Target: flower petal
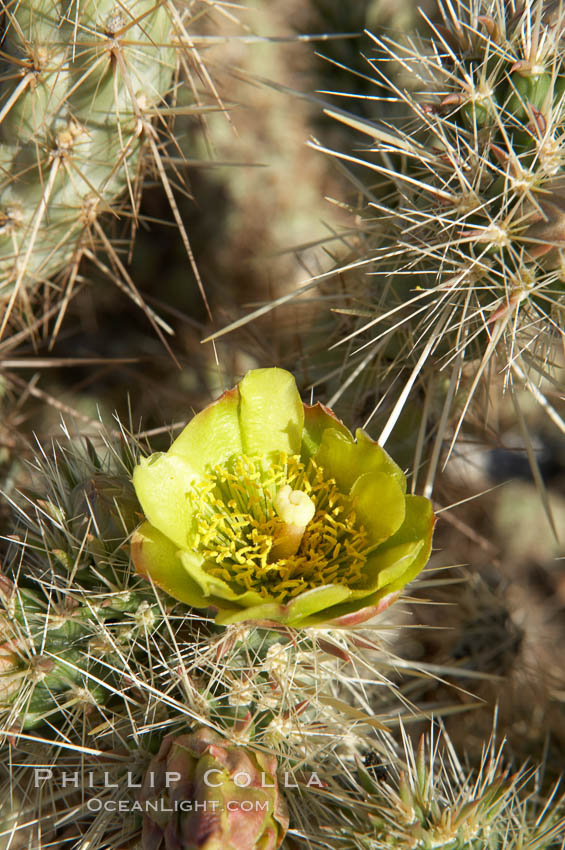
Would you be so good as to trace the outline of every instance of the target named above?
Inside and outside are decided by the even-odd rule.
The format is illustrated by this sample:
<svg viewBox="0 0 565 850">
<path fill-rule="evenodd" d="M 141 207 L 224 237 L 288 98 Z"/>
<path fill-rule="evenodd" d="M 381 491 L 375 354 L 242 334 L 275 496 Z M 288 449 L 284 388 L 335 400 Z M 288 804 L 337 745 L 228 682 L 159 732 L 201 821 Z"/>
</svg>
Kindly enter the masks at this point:
<svg viewBox="0 0 565 850">
<path fill-rule="evenodd" d="M 350 596 L 350 590 L 342 585 L 328 585 L 307 591 L 299 595 L 287 605 L 272 602 L 268 602 L 235 612 L 228 612 L 220 611 L 215 620 L 218 624 L 225 625 L 248 620 L 259 621 L 269 621 L 300 628 L 304 619 L 324 610 L 329 606 L 336 606 Z"/>
<path fill-rule="evenodd" d="M 176 546 L 165 536 L 148 522 L 144 522 L 134 534 L 131 543 L 131 551 L 132 559 L 138 573 L 150 577 L 156 585 L 177 599 L 195 607 L 207 607 L 210 603 L 204 598 L 198 585 L 188 576 L 179 556 Z"/>
<path fill-rule="evenodd" d="M 359 622 L 376 615 L 386 607 L 385 600 L 392 600 L 403 587 L 419 574 L 429 559 L 433 530 L 435 519 L 430 501 L 422 497 L 409 495 L 406 499 L 406 518 L 400 529 L 371 555 L 365 568 L 368 576 L 366 587 L 353 590 L 349 600 L 320 612 L 299 623 L 301 627 L 329 624 L 340 625 L 353 624 L 354 614 L 359 613 Z"/>
<path fill-rule="evenodd" d="M 375 605 L 361 608 L 331 620 L 328 624 L 331 628 L 350 628 L 367 621 L 380 614 L 396 601 L 400 592 L 394 592 L 380 598 Z"/>
<path fill-rule="evenodd" d="M 423 497 L 410 495 L 406 497 L 406 517 L 400 529 L 371 553 L 364 568 L 366 576 L 365 588 L 359 588 L 352 591 L 352 599 L 363 598 L 364 604 L 372 604 L 383 595 L 402 588 L 418 575 L 429 559 L 435 519 L 430 501 Z"/>
<path fill-rule="evenodd" d="M 315 456 L 316 462 L 327 470 L 335 479 L 340 490 L 344 493 L 349 493 L 355 482 L 362 474 L 370 472 L 379 472 L 384 473 L 394 479 L 398 484 L 403 493 L 406 489 L 405 477 L 402 471 L 382 447 L 375 442 L 361 429 L 356 430 L 356 442 L 352 436 L 334 428 L 328 428 L 323 432 L 320 446 Z"/>
<path fill-rule="evenodd" d="M 424 540 L 416 542 L 403 544 L 389 548 L 375 557 L 370 556 L 367 567 L 376 573 L 376 591 L 391 584 L 396 580 L 402 578 L 404 584 L 408 581 L 406 577 L 410 568 L 421 551 L 424 545 Z"/>
<path fill-rule="evenodd" d="M 241 399 L 239 412 L 243 453 L 249 456 L 256 456 L 276 451 L 283 451 L 289 454 L 300 454 L 301 438 L 304 422 L 304 406 L 299 395 L 294 378 L 289 372 L 278 368 L 267 368 L 249 371 L 239 384 L 239 391 Z"/>
<path fill-rule="evenodd" d="M 202 476 L 210 467 L 224 464 L 233 454 L 242 454 L 242 445 L 239 418 L 240 395 L 237 387 L 226 392 L 215 402 L 196 415 L 184 429 L 171 446 L 167 454 L 181 457 L 192 468 L 193 478 Z"/>
<path fill-rule="evenodd" d="M 422 546 L 411 563 L 406 564 L 406 568 L 398 577 L 393 576 L 392 572 L 384 573 L 383 578 L 379 583 L 379 591 L 386 593 L 401 589 L 409 582 L 419 574 L 428 561 L 431 551 L 433 531 L 436 519 L 433 511 L 432 504 L 426 497 L 410 495 L 406 497 L 406 517 L 404 523 L 394 536 L 375 551 L 371 557 L 377 557 L 395 549 L 400 549 L 411 542 L 422 541 Z"/>
<path fill-rule="evenodd" d="M 373 618 L 381 613 L 398 598 L 398 592 L 380 594 L 374 603 L 369 605 L 364 599 L 362 606 L 358 602 L 350 601 L 314 615 L 300 623 L 301 627 L 317 626 L 321 625 L 331 628 L 339 628 L 344 627 L 351 628 Z"/>
<path fill-rule="evenodd" d="M 398 480 L 394 477 L 384 472 L 368 472 L 357 478 L 351 490 L 351 495 L 354 500 L 354 506 L 359 522 L 364 526 L 369 538 L 369 545 L 375 546 L 390 538 L 403 524 L 405 517 L 405 497 Z"/>
<path fill-rule="evenodd" d="M 349 441 L 353 441 L 353 437 L 350 431 L 346 427 L 329 408 L 319 402 L 314 405 L 304 405 L 304 428 L 302 436 L 302 448 L 301 452 L 302 460 L 306 461 L 315 455 L 320 446 L 324 432 L 328 429 L 332 429 L 340 433 Z"/>
<path fill-rule="evenodd" d="M 251 621 L 256 623 L 261 621 L 282 622 L 284 613 L 282 604 L 271 602 L 264 602 L 264 604 L 246 608 L 239 608 L 236 610 L 228 610 L 224 609 L 219 611 L 215 619 L 215 623 L 219 625 L 228 625 L 240 622 Z"/>
<path fill-rule="evenodd" d="M 288 612 L 284 622 L 289 625 L 297 626 L 306 618 L 318 612 L 343 602 L 351 596 L 351 591 L 347 586 L 339 584 L 332 584 L 311 589 L 300 594 L 285 606 Z"/>
<path fill-rule="evenodd" d="M 188 495 L 191 482 L 195 476 L 193 468 L 184 458 L 162 453 L 155 453 L 149 457 L 141 459 L 133 474 L 133 483 L 138 499 L 149 522 L 176 544 L 177 548 L 186 548 L 194 531 L 192 511 Z"/>
</svg>

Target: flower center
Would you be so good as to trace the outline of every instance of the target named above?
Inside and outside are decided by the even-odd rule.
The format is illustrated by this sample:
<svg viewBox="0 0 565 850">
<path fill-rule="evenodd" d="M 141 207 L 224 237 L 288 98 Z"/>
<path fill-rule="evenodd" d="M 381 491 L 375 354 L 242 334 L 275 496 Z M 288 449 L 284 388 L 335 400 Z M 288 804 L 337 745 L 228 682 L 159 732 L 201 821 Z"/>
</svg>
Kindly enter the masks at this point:
<svg viewBox="0 0 565 850">
<path fill-rule="evenodd" d="M 282 558 L 287 558 L 295 554 L 299 549 L 306 527 L 314 516 L 316 508 L 311 498 L 303 490 L 293 490 L 287 483 L 276 493 L 273 503 L 276 512 L 283 524 L 278 528 L 268 559 L 271 563 Z"/>
<path fill-rule="evenodd" d="M 197 521 L 197 535 L 192 545 L 205 558 L 204 570 L 227 582 L 236 592 L 255 591 L 265 598 L 284 602 L 309 589 L 333 583 L 353 586 L 363 580 L 362 571 L 369 549 L 367 532 L 357 521 L 353 501 L 340 492 L 334 479 L 311 459 L 306 466 L 297 455 L 288 456 L 282 452 L 274 459 L 237 456 L 225 466 L 215 466 L 207 477 L 195 485 L 189 495 Z"/>
</svg>

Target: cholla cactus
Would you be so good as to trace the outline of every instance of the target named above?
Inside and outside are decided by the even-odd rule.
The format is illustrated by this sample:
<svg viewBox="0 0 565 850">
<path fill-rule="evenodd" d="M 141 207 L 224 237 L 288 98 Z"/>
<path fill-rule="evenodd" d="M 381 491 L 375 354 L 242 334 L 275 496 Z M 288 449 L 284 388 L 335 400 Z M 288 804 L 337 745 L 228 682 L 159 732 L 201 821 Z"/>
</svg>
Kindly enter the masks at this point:
<svg viewBox="0 0 565 850">
<path fill-rule="evenodd" d="M 158 137 L 152 121 L 171 88 L 176 55 L 171 44 L 172 17 L 168 5 L 140 0 L 117 4 L 112 1 L 69 4 L 27 0 L 4 8 L 3 73 L 0 83 L 2 191 L 0 250 L 0 301 L 5 311 L 3 328 L 16 301 L 26 304 L 35 290 L 61 269 L 69 267 L 68 282 L 75 278 L 80 258 L 106 239 L 97 219 L 113 207 L 126 188 L 134 207 L 139 193 L 141 147 L 157 145 Z"/>
<path fill-rule="evenodd" d="M 502 746 L 497 748 L 493 738 L 486 744 L 480 767 L 475 773 L 460 759 L 448 737 L 437 736 L 433 731 L 426 741 L 423 736 L 416 750 L 407 735 L 403 734 L 403 753 L 369 751 L 362 762 L 357 756 L 357 770 L 350 770 L 344 764 L 341 773 L 349 778 L 347 791 L 342 780 L 341 803 L 343 815 L 342 829 L 335 832 L 340 836 L 334 847 L 382 850 L 397 848 L 413 848 L 451 850 L 475 850 L 488 847 L 494 850 L 521 850 L 526 847 L 538 850 L 556 850 L 564 845 L 565 831 L 563 801 L 554 787 L 546 801 L 540 799 L 541 772 L 525 768 L 512 772 L 505 762 Z M 341 795 L 333 784 L 327 791 L 337 796 Z"/>
<path fill-rule="evenodd" d="M 136 651 L 137 639 L 145 624 L 156 628 L 160 618 L 158 606 L 141 593 L 125 592 L 112 598 L 105 594 L 90 593 L 87 598 L 69 590 L 57 600 L 57 593 L 41 594 L 15 584 L 0 573 L 0 724 L 3 731 L 9 730 L 13 733 L 42 725 L 60 722 L 62 716 L 73 716 L 105 704 L 123 681 L 126 668 L 123 655 Z"/>
<path fill-rule="evenodd" d="M 174 596 L 199 608 L 217 608 L 216 622 L 224 624 L 244 620 L 270 620 L 293 626 L 354 624 L 379 613 L 424 566 L 429 558 L 434 519 L 429 500 L 407 494 L 404 474 L 380 446 L 359 430 L 356 442 L 343 424 L 323 405 L 304 406 L 291 373 L 276 368 L 250 371 L 238 386 L 194 418 L 165 454 L 154 454 L 137 465 L 132 481 L 148 520 L 136 533 L 132 543 L 135 566 Z"/>
<path fill-rule="evenodd" d="M 265 628 L 236 624 L 228 627 L 215 625 L 205 611 L 188 608 L 156 590 L 132 569 L 129 542 L 141 517 L 131 478 L 139 448 L 125 433 L 119 438 L 107 435 L 103 441 L 87 441 L 85 449 L 69 439 L 57 445 L 54 452 L 37 457 L 34 473 L 38 496 L 13 501 L 13 531 L 3 563 L 2 680 L 4 685 L 3 730 L 41 723 L 60 709 L 73 683 L 107 691 L 98 704 L 102 706 L 119 698 L 119 682 L 153 692 L 179 691 L 174 704 L 189 703 L 191 719 L 224 724 L 253 714 L 256 725 L 269 735 L 283 716 L 290 720 L 301 705 L 302 722 L 318 722 L 325 710 L 321 696 L 328 687 L 336 698 L 351 687 L 353 673 L 345 671 L 354 656 L 361 665 L 353 634 L 326 629 L 305 634 L 272 622 Z M 69 671 L 55 686 L 44 688 L 45 676 L 54 669 Z M 40 709 L 32 715 L 27 702 L 38 687 L 42 695 Z M 387 684 L 386 675 L 367 662 L 369 675 Z M 39 669 L 35 686 L 26 674 L 35 666 Z M 64 662 L 59 653 L 73 653 L 73 661 Z M 379 645 L 368 638 L 367 643 L 376 653 Z M 282 373 L 283 381 L 294 386 L 288 373 Z M 153 652 L 161 661 L 156 667 L 152 659 Z"/>
<path fill-rule="evenodd" d="M 141 832 L 141 818 L 134 806 L 140 781 L 165 732 L 177 737 L 189 727 L 213 730 L 233 747 L 251 748 L 269 776 L 274 757 L 297 802 L 315 790 L 301 774 L 306 761 L 314 772 L 317 754 L 349 738 L 356 724 L 382 728 L 384 719 L 399 712 L 394 687 L 387 677 L 391 662 L 380 640 L 368 632 L 362 643 L 360 632 L 325 628 L 298 631 L 274 624 L 218 626 L 203 612 L 173 601 L 133 572 L 129 559 L 129 539 L 139 519 L 131 477 L 139 447 L 126 434 L 89 440 L 84 447 L 69 438 L 36 459 L 33 489 L 13 503 L 14 517 L 3 563 L 0 668 L 0 728 L 6 779 L 0 786 L 0 800 L 6 799 L 1 828 L 13 831 L 13 841 L 25 841 L 31 832 L 30 846 L 85 841 L 95 847 L 123 845 Z M 369 712 L 364 688 L 357 690 L 360 674 L 379 684 L 373 705 L 378 705 L 378 719 Z M 116 800 L 123 800 L 130 814 L 117 818 Z M 18 752 L 17 766 L 7 758 L 10 747 Z"/>
<path fill-rule="evenodd" d="M 167 809 L 167 789 L 146 780 L 141 802 L 138 794 L 153 762 L 154 774 L 167 767 L 191 780 L 202 774 L 204 759 L 210 768 L 250 763 L 253 777 L 264 771 L 269 787 L 277 776 L 289 808 L 289 831 L 281 808 L 239 820 L 248 843 L 260 836 L 258 846 L 308 847 L 323 842 L 337 848 L 404 846 L 393 841 L 418 835 L 416 819 L 409 820 L 397 780 L 403 766 L 386 725 L 398 721 L 400 699 L 408 711 L 411 664 L 402 663 L 409 691 L 391 680 L 396 659 L 387 652 L 380 628 L 334 628 L 322 618 L 315 628 L 256 622 L 218 625 L 204 611 L 173 600 L 132 571 L 129 541 L 139 520 L 132 480 L 140 448 L 125 434 L 88 441 L 84 448 L 70 439 L 36 459 L 35 495 L 20 496 L 3 569 L 0 668 L 2 775 L 0 786 L 0 838 L 28 847 L 116 847 L 140 841 L 145 817 L 145 845 L 191 847 L 191 825 L 202 830 L 202 819 L 172 818 Z M 520 816 L 524 835 L 557 835 L 561 824 L 548 807 L 547 818 L 520 801 L 520 783 L 507 786 L 494 773 L 472 798 L 482 801 L 476 822 L 488 820 L 492 833 L 503 834 Z M 237 390 L 261 418 L 252 418 L 262 435 L 265 415 L 281 416 L 279 389 L 300 409 L 289 373 L 267 370 L 246 377 Z M 381 793 L 380 779 L 366 791 L 366 770 L 355 783 L 355 755 L 370 743 L 385 757 L 392 790 Z M 426 823 L 446 798 L 461 816 L 474 785 L 460 766 L 452 802 L 447 784 L 433 783 Z M 366 438 L 355 443 L 329 412 L 317 409 L 318 423 L 331 422 L 348 453 L 363 449 L 369 461 L 374 447 Z M 226 817 L 210 822 L 209 845 L 224 839 Z M 192 420 L 204 428 L 215 413 L 222 422 L 222 400 Z M 273 788 L 253 789 L 245 799 L 275 802 Z M 196 791 L 180 784 L 168 794 L 203 801 Z M 234 782 L 225 773 L 218 793 L 225 802 Z M 273 395 L 269 408 L 264 405 L 261 377 L 266 376 Z M 382 818 L 391 820 L 396 806 L 395 832 L 383 835 Z M 391 476 L 398 474 L 392 460 L 377 452 Z M 486 810 L 490 793 L 497 804 Z"/>
<path fill-rule="evenodd" d="M 565 324 L 565 214 L 563 205 L 564 165 L 565 68 L 563 64 L 564 4 L 533 0 L 524 3 L 489 0 L 438 0 L 441 23 L 429 22 L 430 40 L 374 38 L 377 57 L 369 60 L 382 109 L 374 122 L 332 108 L 325 112 L 375 140 L 362 156 L 330 151 L 333 156 L 371 170 L 376 182 L 367 187 L 362 256 L 355 262 L 372 274 L 345 304 L 341 292 L 338 310 L 361 317 L 340 334 L 339 344 L 346 345 L 350 356 L 337 373 L 342 382 L 336 398 L 357 379 L 382 395 L 385 386 L 391 413 L 379 439 L 384 445 L 415 386 L 423 386 L 427 398 L 425 413 L 440 426 L 431 466 L 436 469 L 441 444 L 452 422 L 452 445 L 482 379 L 501 373 L 503 383 L 518 397 L 515 387 L 527 387 L 562 430 L 565 424 L 539 386 L 557 380 L 558 354 Z M 369 417 L 381 400 L 379 396 L 366 412 Z"/>
<path fill-rule="evenodd" d="M 128 655 L 139 651 L 139 636 L 156 626 L 163 616 L 152 592 L 136 590 L 129 581 L 128 560 L 122 548 L 124 538 L 136 523 L 123 483 L 129 450 L 124 442 L 114 452 L 96 450 L 88 440 L 84 450 L 60 448 L 50 460 L 46 454 L 37 463 L 42 498 L 36 503 L 23 500 L 13 513 L 11 545 L 2 561 L 4 573 L 0 575 L 0 624 L 1 644 L 0 709 L 2 734 L 47 724 L 64 726 L 84 712 L 93 714 L 118 692 L 128 671 Z"/>
</svg>

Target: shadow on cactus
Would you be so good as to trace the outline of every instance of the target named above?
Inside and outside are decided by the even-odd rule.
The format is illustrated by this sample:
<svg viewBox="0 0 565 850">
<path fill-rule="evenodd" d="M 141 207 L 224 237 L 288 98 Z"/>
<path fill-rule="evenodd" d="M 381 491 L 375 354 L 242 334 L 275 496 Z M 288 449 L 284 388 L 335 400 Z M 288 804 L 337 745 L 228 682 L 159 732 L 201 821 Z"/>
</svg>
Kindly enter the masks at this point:
<svg viewBox="0 0 565 850">
<path fill-rule="evenodd" d="M 323 624 L 352 625 L 381 612 L 425 565 L 430 553 L 434 516 L 428 499 L 406 494 L 405 475 L 384 450 L 361 431 L 354 437 L 327 407 L 303 405 L 291 373 L 274 368 L 250 371 L 236 387 L 196 416 L 167 451 L 142 459 L 133 474 L 134 486 L 147 519 L 132 538 L 132 555 L 136 568 L 173 596 L 196 607 L 217 609 L 216 622 L 225 624 L 246 620 L 269 620 L 292 626 Z"/>
<path fill-rule="evenodd" d="M 380 440 L 385 443 L 414 385 L 420 383 L 434 398 L 440 443 L 448 432 L 453 446 L 479 387 L 499 375 L 499 384 L 512 391 L 525 386 L 563 432 L 565 425 L 558 408 L 559 354 L 565 323 L 565 250 L 564 163 L 565 69 L 563 57 L 564 5 L 533 0 L 525 4 L 476 0 L 439 3 L 440 23 L 429 22 L 430 40 L 373 38 L 378 58 L 367 60 L 375 76 L 376 102 L 374 122 L 332 107 L 325 111 L 337 120 L 367 135 L 374 143 L 359 155 L 313 146 L 351 165 L 355 187 L 365 193 L 357 265 L 370 276 L 335 303 L 338 311 L 350 317 L 348 328 L 340 328 L 338 343 L 349 351 L 340 373 L 343 390 L 374 367 L 381 385 L 398 381 L 392 412 Z"/>
</svg>

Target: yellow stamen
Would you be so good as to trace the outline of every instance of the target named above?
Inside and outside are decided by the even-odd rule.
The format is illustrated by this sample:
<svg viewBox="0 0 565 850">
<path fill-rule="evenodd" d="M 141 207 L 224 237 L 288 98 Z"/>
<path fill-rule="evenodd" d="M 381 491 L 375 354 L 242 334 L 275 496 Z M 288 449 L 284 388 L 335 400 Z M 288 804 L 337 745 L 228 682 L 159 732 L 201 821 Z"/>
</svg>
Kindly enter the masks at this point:
<svg viewBox="0 0 565 850">
<path fill-rule="evenodd" d="M 281 452 L 277 459 L 236 457 L 227 465 L 214 467 L 208 477 L 195 485 L 189 496 L 197 523 L 193 545 L 205 560 L 204 569 L 210 574 L 227 582 L 238 593 L 253 590 L 266 599 L 273 599 L 284 604 L 306 590 L 331 583 L 360 586 L 369 548 L 367 534 L 358 522 L 351 499 L 339 491 L 335 481 L 311 459 L 306 466 L 298 456 L 288 456 Z"/>
</svg>

